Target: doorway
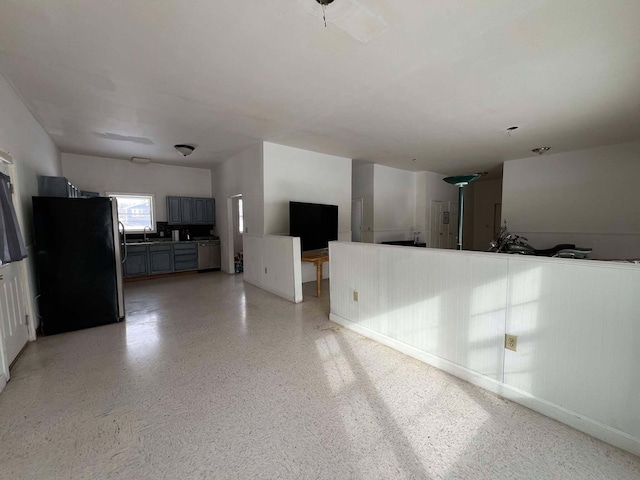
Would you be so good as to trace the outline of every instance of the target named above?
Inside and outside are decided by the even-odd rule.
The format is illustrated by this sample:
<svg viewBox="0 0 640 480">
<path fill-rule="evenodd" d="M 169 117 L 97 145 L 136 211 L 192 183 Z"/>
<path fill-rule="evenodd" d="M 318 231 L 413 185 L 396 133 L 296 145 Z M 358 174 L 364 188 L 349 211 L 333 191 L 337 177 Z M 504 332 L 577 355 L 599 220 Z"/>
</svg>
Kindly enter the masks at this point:
<svg viewBox="0 0 640 480">
<path fill-rule="evenodd" d="M 244 224 L 244 204 L 242 194 L 237 194 L 227 198 L 227 223 L 228 227 L 227 268 L 227 273 L 243 273 L 243 234 L 245 229 Z"/>
</svg>

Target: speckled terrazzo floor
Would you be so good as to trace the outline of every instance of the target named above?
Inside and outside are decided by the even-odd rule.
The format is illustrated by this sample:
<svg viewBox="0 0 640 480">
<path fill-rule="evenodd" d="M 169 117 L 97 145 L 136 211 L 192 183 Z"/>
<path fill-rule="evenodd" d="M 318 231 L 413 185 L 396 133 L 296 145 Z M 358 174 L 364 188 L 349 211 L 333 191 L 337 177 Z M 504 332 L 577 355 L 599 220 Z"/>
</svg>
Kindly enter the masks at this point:
<svg viewBox="0 0 640 480">
<path fill-rule="evenodd" d="M 219 272 L 126 284 L 128 322 L 40 339 L 28 347 L 12 372 L 13 378 L 0 395 L 0 479 L 481 479 L 640 479 L 640 459 L 328 322 L 328 287 L 320 300 L 313 296 L 314 284 L 305 284 L 305 302 L 298 306 L 242 282 L 241 278 Z"/>
</svg>

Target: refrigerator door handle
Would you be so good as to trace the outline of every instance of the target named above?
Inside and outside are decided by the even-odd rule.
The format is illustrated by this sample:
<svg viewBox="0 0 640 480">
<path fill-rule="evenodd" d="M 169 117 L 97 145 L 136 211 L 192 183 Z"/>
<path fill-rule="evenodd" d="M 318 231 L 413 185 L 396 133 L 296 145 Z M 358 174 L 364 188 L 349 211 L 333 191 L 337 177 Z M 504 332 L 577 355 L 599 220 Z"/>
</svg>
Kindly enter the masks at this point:
<svg viewBox="0 0 640 480">
<path fill-rule="evenodd" d="M 118 222 L 119 224 L 122 228 L 123 240 L 124 251 L 124 255 L 122 260 L 121 263 L 124 264 L 127 258 L 128 254 L 127 248 L 126 233 L 125 227 L 123 223 L 119 221 Z"/>
</svg>

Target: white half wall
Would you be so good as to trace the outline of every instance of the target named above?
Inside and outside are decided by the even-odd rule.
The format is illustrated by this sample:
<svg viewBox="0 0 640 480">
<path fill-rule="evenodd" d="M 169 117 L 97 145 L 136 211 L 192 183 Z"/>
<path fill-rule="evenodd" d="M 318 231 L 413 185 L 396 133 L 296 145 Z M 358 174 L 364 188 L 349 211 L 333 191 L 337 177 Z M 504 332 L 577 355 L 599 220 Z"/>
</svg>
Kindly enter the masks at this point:
<svg viewBox="0 0 640 480">
<path fill-rule="evenodd" d="M 299 303 L 303 301 L 302 290 L 302 282 L 300 252 L 300 241 L 299 237 L 279 236 L 256 236 L 245 234 L 244 239 L 244 256 L 245 260 L 244 281 L 275 294 L 295 303 Z"/>
<path fill-rule="evenodd" d="M 351 241 L 351 189 L 352 159 L 334 156 L 266 142 L 264 147 L 264 235 L 289 235 L 289 201 L 338 205 L 338 239 L 342 241 Z M 316 281 L 315 265 L 305 263 L 302 267 L 303 282 Z M 329 273 L 327 263 L 323 269 L 323 277 L 328 278 Z"/>
<path fill-rule="evenodd" d="M 603 262 L 398 247 L 357 243 L 332 242 L 330 246 L 331 278 L 331 319 L 358 332 L 635 454 L 640 454 L 640 378 L 637 373 L 640 357 L 637 341 L 640 336 L 640 324 L 637 319 L 640 308 L 640 266 Z M 518 352 L 504 350 L 504 333 L 518 335 Z M 353 300 L 353 291 L 358 291 L 358 302 Z"/>
<path fill-rule="evenodd" d="M 212 197 L 211 171 L 206 169 L 165 165 L 152 163 L 145 165 L 135 164 L 127 160 L 63 153 L 62 158 L 63 175 L 79 188 L 88 191 L 95 191 L 103 195 L 107 192 L 155 194 L 156 221 L 167 221 L 166 202 L 166 196 Z"/>
<path fill-rule="evenodd" d="M 640 190 L 634 186 L 635 179 L 640 178 L 640 141 L 584 150 L 539 156 L 504 162 L 502 219 L 506 220 L 511 231 L 526 236 L 535 248 L 547 248 L 559 243 L 570 243 L 593 248 L 592 258 L 640 258 L 640 216 L 637 211 L 640 205 Z"/>
</svg>

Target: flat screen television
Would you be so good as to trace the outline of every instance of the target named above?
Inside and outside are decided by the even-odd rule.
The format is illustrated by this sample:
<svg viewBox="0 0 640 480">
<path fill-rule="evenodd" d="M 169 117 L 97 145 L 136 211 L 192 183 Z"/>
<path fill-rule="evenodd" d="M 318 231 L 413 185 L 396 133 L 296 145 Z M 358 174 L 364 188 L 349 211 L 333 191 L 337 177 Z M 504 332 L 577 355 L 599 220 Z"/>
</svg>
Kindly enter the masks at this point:
<svg viewBox="0 0 640 480">
<path fill-rule="evenodd" d="M 290 236 L 301 237 L 301 250 L 306 251 L 327 248 L 329 241 L 337 240 L 338 236 L 338 206 L 334 205 L 330 205 L 296 202 L 289 202 L 290 228 Z"/>
</svg>

